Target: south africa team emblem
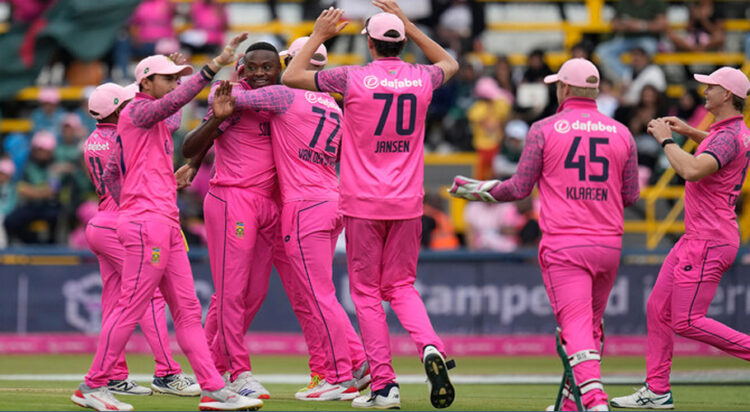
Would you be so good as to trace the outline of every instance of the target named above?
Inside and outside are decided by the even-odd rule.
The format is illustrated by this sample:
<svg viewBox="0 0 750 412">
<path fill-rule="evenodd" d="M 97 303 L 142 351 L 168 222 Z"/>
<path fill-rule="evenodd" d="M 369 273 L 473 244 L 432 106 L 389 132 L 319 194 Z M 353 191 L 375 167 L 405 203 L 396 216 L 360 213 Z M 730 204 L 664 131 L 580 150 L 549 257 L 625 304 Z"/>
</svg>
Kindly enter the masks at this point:
<svg viewBox="0 0 750 412">
<path fill-rule="evenodd" d="M 236 222 L 236 224 L 235 233 L 238 238 L 240 238 L 244 237 L 245 231 L 245 227 L 244 222 Z"/>
<path fill-rule="evenodd" d="M 151 263 L 155 265 L 159 263 L 160 261 L 160 248 L 158 248 L 154 247 L 153 249 L 152 247 Z"/>
</svg>

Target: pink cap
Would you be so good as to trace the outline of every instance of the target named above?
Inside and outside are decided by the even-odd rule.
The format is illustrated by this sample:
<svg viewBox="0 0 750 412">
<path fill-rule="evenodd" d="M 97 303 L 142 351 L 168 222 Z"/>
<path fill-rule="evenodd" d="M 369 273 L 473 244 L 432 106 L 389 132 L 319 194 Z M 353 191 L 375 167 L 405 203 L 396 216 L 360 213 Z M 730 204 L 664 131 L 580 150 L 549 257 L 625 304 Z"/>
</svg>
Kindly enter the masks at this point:
<svg viewBox="0 0 750 412">
<path fill-rule="evenodd" d="M 61 98 L 59 91 L 55 88 L 43 88 L 39 91 L 38 98 L 39 102 L 43 103 L 47 103 L 56 104 L 60 102 Z"/>
<path fill-rule="evenodd" d="M 361 34 L 367 34 L 374 39 L 389 42 L 399 42 L 405 40 L 405 32 L 404 23 L 394 14 L 382 12 L 374 15 L 369 18 L 366 23 L 366 27 L 361 32 Z M 385 36 L 385 33 L 393 29 L 399 33 L 399 37 L 391 37 Z"/>
<path fill-rule="evenodd" d="M 546 76 L 543 82 L 548 84 L 560 81 L 571 86 L 586 88 L 598 88 L 600 79 L 598 70 L 594 64 L 588 60 L 581 58 L 575 58 L 566 61 L 560 68 L 556 74 Z M 595 80 L 595 82 L 589 80 Z"/>
<path fill-rule="evenodd" d="M 0 173 L 10 176 L 12 176 L 15 172 L 15 166 L 14 162 L 10 159 L 6 158 L 0 160 Z"/>
<path fill-rule="evenodd" d="M 38 148 L 53 151 L 56 147 L 57 139 L 50 131 L 43 130 L 34 134 L 34 135 L 31 141 L 31 148 Z"/>
<path fill-rule="evenodd" d="M 494 100 L 498 99 L 502 97 L 503 93 L 496 80 L 490 77 L 481 77 L 477 82 L 474 89 L 474 92 L 477 97 L 486 99 L 490 100 Z"/>
<path fill-rule="evenodd" d="M 281 51 L 278 56 L 289 56 L 293 57 L 302 49 L 309 39 L 308 35 L 298 38 L 294 40 L 287 50 Z M 311 59 L 310 63 L 314 65 L 321 66 L 327 64 L 327 50 L 325 45 L 321 44 L 316 50 L 314 54 L 318 54 L 322 55 L 324 59 L 322 60 Z"/>
<path fill-rule="evenodd" d="M 177 65 L 170 59 L 166 56 L 162 55 L 152 55 L 140 61 L 136 67 L 135 71 L 136 83 L 140 84 L 143 79 L 155 74 L 165 74 L 169 75 L 173 74 L 188 75 L 193 73 L 193 68 L 188 65 Z"/>
<path fill-rule="evenodd" d="M 122 87 L 114 83 L 106 83 L 97 87 L 91 95 L 88 102 L 88 109 L 91 116 L 98 120 L 102 120 L 112 114 L 121 105 L 135 96 L 134 84 L 127 87 Z"/>
<path fill-rule="evenodd" d="M 750 92 L 750 81 L 746 75 L 740 70 L 729 67 L 723 67 L 718 69 L 709 75 L 694 74 L 694 79 L 701 83 L 711 85 L 718 85 L 729 91 L 736 96 L 744 99 L 748 97 L 748 92 Z"/>
</svg>

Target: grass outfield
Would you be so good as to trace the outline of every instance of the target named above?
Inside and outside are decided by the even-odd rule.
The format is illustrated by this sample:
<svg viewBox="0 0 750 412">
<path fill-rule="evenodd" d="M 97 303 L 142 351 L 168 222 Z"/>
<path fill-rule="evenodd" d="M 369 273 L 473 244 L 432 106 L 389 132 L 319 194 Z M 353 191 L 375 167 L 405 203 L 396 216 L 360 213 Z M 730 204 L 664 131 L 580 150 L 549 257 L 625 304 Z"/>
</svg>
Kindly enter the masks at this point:
<svg viewBox="0 0 750 412">
<path fill-rule="evenodd" d="M 456 384 L 457 398 L 450 410 L 542 410 L 554 400 L 557 385 L 525 384 Z M 68 399 L 78 383 L 77 381 L 54 381 L 0 380 L 0 410 L 81 410 Z M 714 385 L 678 385 L 672 388 L 678 410 L 747 410 L 750 403 L 750 392 L 737 385 Z M 551 357 L 477 357 L 458 359 L 457 375 L 530 374 L 556 374 L 560 369 L 559 360 Z M 15 374 L 84 374 L 92 359 L 91 355 L 43 355 L 39 356 L 0 356 L 0 375 Z M 352 410 L 348 402 L 303 402 L 292 399 L 300 384 L 266 384 L 273 398 L 267 401 L 263 410 Z M 708 370 L 742 371 L 747 369 L 747 362 L 727 357 L 675 358 L 674 372 L 686 372 Z M 150 397 L 119 397 L 139 410 L 197 410 L 197 398 L 180 398 L 162 395 L 155 395 Z M 302 357 L 258 357 L 253 358 L 253 367 L 256 374 L 303 374 L 306 369 L 306 359 Z M 402 410 L 432 410 L 427 397 L 426 385 L 420 384 L 401 384 Z M 603 374 L 644 373 L 645 359 L 633 357 L 605 357 Z M 416 358 L 395 358 L 394 366 L 398 375 L 417 375 L 422 373 L 421 365 Z M 146 356 L 128 356 L 131 373 L 146 374 L 152 373 L 152 360 Z M 619 396 L 632 393 L 632 385 L 606 385 L 610 396 Z M 177 358 L 189 373 L 188 362 L 181 356 Z M 148 380 L 140 383 L 148 385 Z"/>
</svg>

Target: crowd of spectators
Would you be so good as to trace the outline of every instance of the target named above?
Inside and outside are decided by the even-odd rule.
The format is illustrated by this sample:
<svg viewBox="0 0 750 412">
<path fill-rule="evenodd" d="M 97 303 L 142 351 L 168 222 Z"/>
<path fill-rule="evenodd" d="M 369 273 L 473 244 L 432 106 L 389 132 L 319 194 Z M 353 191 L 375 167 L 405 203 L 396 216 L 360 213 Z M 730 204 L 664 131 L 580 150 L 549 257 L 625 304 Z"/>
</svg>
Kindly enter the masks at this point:
<svg viewBox="0 0 750 412">
<path fill-rule="evenodd" d="M 530 123 L 555 112 L 557 105 L 554 87 L 543 83 L 543 77 L 554 72 L 548 64 L 548 49 L 530 50 L 524 65 L 514 66 L 508 56 L 487 54 L 481 40 L 485 24 L 482 2 L 463 0 L 413 0 L 404 8 L 461 62 L 458 75 L 436 91 L 428 113 L 425 140 L 426 150 L 440 153 L 477 152 L 476 179 L 506 178 L 514 173 Z M 654 182 L 666 166 L 660 150 L 646 134 L 647 121 L 659 116 L 676 115 L 697 126 L 706 114 L 697 88 L 687 81 L 685 94 L 672 101 L 665 95 L 669 80 L 662 67 L 652 61 L 656 51 L 721 51 L 725 40 L 722 7 L 711 0 L 697 0 L 689 5 L 689 21 L 683 31 L 668 28 L 665 0 L 621 0 L 613 4 L 616 12 L 611 22 L 612 34 L 598 39 L 587 38 L 569 50 L 572 56 L 591 58 L 598 62 L 603 78 L 597 103 L 601 112 L 614 117 L 630 129 L 637 142 L 643 183 Z M 3 137 L 0 165 L 0 219 L 4 219 L 7 236 L 0 227 L 0 248 L 9 243 L 67 243 L 74 247 L 86 247 L 80 229 L 91 215 L 96 197 L 84 171 L 81 146 L 95 124 L 86 111 L 86 95 L 81 102 L 61 102 L 60 92 L 54 87 L 43 87 L 38 94 L 38 107 L 24 114 L 34 124 L 31 133 L 9 133 Z M 156 53 L 168 54 L 178 50 L 192 54 L 215 54 L 229 27 L 226 4 L 210 0 L 177 3 L 167 0 L 142 0 L 105 59 L 106 79 L 124 83 L 132 81 L 130 72 L 135 60 Z M 467 228 L 462 242 L 473 250 L 506 251 L 535 244 L 539 237 L 535 203 L 523 201 L 505 205 L 475 203 L 466 208 L 464 217 Z M 202 223 L 202 203 L 208 184 L 212 156 L 208 156 L 192 187 L 181 194 L 179 201 L 188 242 L 201 243 L 206 239 Z M 426 199 L 424 248 L 450 249 L 458 246 L 450 219 L 446 219 L 444 203 L 431 194 Z M 304 0 L 304 19 L 316 17 L 308 11 L 334 4 L 352 11 L 351 20 L 363 19 L 369 0 Z M 14 19 L 32 22 L 53 2 L 41 0 L 27 1 L 12 0 Z M 276 0 L 267 0 L 270 19 L 278 19 Z M 278 36 L 267 38 L 283 47 L 290 39 Z M 408 58 L 423 62 L 424 57 L 407 48 Z M 43 80 L 55 84 L 54 75 Z M 627 52 L 629 59 L 620 59 Z"/>
</svg>

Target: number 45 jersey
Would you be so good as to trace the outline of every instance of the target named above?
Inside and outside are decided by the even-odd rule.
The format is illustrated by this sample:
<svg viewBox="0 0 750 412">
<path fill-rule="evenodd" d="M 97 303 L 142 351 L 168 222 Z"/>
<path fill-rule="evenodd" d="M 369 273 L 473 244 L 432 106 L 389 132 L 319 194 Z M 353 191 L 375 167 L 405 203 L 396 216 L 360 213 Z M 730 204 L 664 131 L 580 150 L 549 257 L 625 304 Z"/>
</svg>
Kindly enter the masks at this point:
<svg viewBox="0 0 750 412">
<path fill-rule="evenodd" d="M 695 156 L 705 153 L 715 157 L 720 169 L 714 173 L 695 182 L 687 182 L 685 186 L 685 237 L 692 239 L 708 240 L 727 243 L 739 247 L 739 231 L 736 219 L 735 206 L 746 177 L 750 156 L 750 131 L 743 121 L 743 116 L 735 116 L 713 124 L 709 130 L 709 134 L 700 144 L 695 152 Z"/>
<path fill-rule="evenodd" d="M 594 99 L 567 98 L 561 105 L 556 114 L 534 123 L 529 130 L 516 175 L 491 191 L 494 197 L 502 201 L 519 199 L 529 194 L 537 180 L 541 205 L 540 216 L 540 225 L 544 234 L 559 235 L 623 235 L 623 208 L 634 203 L 639 195 L 636 145 L 628 129 L 620 123 L 600 113 Z"/>
<path fill-rule="evenodd" d="M 422 216 L 422 208 L 424 173 L 424 128 L 427 109 L 431 101 L 433 90 L 442 85 L 443 73 L 439 67 L 431 65 L 409 64 L 395 57 L 378 59 L 365 66 L 346 66 L 318 72 L 315 79 L 319 91 L 341 93 L 344 97 L 344 118 L 340 174 L 341 186 L 340 206 L 344 215 L 358 218 L 387 220 L 416 218 Z"/>
</svg>

